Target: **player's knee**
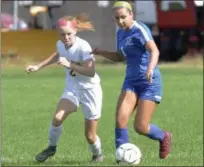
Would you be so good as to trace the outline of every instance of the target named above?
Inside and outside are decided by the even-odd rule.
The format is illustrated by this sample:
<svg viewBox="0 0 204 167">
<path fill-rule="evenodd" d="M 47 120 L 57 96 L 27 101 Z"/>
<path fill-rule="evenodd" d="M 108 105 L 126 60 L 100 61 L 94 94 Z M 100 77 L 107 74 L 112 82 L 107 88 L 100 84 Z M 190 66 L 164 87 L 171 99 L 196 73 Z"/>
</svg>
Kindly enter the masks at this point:
<svg viewBox="0 0 204 167">
<path fill-rule="evenodd" d="M 86 138 L 88 142 L 88 143 L 93 144 L 94 144 L 96 139 L 96 135 L 94 133 L 88 132 L 86 133 L 85 134 Z"/>
<path fill-rule="evenodd" d="M 134 123 L 134 128 L 136 132 L 142 135 L 149 133 L 148 132 L 149 128 L 148 124 L 142 123 L 136 123 L 135 125 Z"/>
<path fill-rule="evenodd" d="M 127 116 L 119 114 L 117 114 L 116 117 L 116 127 L 119 128 L 125 128 L 127 126 L 128 120 Z"/>
<path fill-rule="evenodd" d="M 53 125 L 56 126 L 60 126 L 62 124 L 63 120 L 63 115 L 59 114 L 56 114 L 54 117 L 53 121 Z"/>
</svg>

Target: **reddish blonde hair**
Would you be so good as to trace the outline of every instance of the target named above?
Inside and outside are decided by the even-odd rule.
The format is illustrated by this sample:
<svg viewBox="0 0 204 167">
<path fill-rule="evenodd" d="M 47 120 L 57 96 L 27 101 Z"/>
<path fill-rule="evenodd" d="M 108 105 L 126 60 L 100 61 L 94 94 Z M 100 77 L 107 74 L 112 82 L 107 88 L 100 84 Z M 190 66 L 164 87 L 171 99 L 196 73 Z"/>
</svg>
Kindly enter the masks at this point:
<svg viewBox="0 0 204 167">
<path fill-rule="evenodd" d="M 57 25 L 60 26 L 61 23 L 60 22 L 66 21 L 63 23 L 70 22 L 70 24 L 69 24 L 72 28 L 76 28 L 78 32 L 79 31 L 94 31 L 95 29 L 91 21 L 90 20 L 88 15 L 84 13 L 81 14 L 77 16 L 65 16 L 61 18 L 57 21 Z"/>
</svg>

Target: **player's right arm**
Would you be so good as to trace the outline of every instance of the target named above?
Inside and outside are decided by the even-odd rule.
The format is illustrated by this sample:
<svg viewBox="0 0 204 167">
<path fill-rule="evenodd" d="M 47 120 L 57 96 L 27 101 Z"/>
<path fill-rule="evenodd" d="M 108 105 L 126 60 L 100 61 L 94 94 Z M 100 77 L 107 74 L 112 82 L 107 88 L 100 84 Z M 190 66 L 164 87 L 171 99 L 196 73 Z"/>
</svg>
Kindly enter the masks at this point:
<svg viewBox="0 0 204 167">
<path fill-rule="evenodd" d="M 106 58 L 112 61 L 119 62 L 124 61 L 124 56 L 123 58 L 119 52 L 111 52 L 103 50 L 95 49 L 90 53 L 92 54 L 96 54 L 104 57 L 105 58 Z"/>
<path fill-rule="evenodd" d="M 115 52 L 111 52 L 103 50 L 98 49 L 94 49 L 92 52 L 92 54 L 96 54 L 104 57 L 105 58 L 106 58 L 112 61 L 119 62 L 124 61 L 125 59 L 121 52 L 120 52 L 118 48 L 119 48 L 119 38 L 121 35 L 120 36 L 121 31 L 119 31 L 118 27 L 117 30 L 116 39 L 117 47 L 117 51 Z"/>
<path fill-rule="evenodd" d="M 28 65 L 26 68 L 26 72 L 28 73 L 35 72 L 49 65 L 56 63 L 58 60 L 59 56 L 58 52 L 54 52 L 51 56 L 46 59 L 38 64 L 39 65 Z"/>
</svg>

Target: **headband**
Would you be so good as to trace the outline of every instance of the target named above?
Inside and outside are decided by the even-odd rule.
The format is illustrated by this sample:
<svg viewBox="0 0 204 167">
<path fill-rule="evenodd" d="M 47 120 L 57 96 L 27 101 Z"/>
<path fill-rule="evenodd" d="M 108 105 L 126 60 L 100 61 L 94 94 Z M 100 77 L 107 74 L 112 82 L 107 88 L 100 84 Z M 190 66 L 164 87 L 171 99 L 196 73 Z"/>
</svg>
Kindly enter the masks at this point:
<svg viewBox="0 0 204 167">
<path fill-rule="evenodd" d="M 57 26 L 59 27 L 63 26 L 75 29 L 76 27 L 76 25 L 74 21 L 69 21 L 71 20 L 67 21 L 63 19 L 59 19 L 57 22 Z"/>
<path fill-rule="evenodd" d="M 132 11 L 132 6 L 130 5 L 131 4 L 125 1 L 118 1 L 114 3 L 113 8 L 117 8 L 124 7 Z"/>
</svg>

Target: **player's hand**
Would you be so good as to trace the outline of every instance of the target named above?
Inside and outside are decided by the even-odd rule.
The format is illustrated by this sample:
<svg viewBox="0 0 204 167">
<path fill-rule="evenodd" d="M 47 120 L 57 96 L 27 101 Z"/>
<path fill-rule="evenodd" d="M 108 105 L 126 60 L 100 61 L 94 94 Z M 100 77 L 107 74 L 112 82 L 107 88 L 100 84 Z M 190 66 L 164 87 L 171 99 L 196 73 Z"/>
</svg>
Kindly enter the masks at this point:
<svg viewBox="0 0 204 167">
<path fill-rule="evenodd" d="M 96 48 L 89 53 L 91 54 L 98 54 L 99 49 L 97 48 Z"/>
<path fill-rule="evenodd" d="M 146 75 L 146 77 L 150 84 L 151 82 L 152 84 L 153 71 L 153 69 L 148 69 Z"/>
<path fill-rule="evenodd" d="M 35 72 L 39 70 L 40 69 L 39 66 L 35 65 L 29 65 L 28 67 L 27 65 L 26 71 L 29 75 L 31 72 Z"/>
<path fill-rule="evenodd" d="M 64 57 L 60 57 L 58 63 L 59 64 L 64 66 L 65 67 L 70 68 L 71 62 L 69 61 Z"/>
</svg>

